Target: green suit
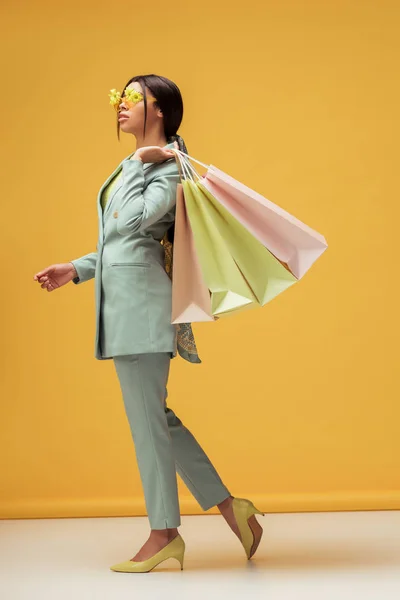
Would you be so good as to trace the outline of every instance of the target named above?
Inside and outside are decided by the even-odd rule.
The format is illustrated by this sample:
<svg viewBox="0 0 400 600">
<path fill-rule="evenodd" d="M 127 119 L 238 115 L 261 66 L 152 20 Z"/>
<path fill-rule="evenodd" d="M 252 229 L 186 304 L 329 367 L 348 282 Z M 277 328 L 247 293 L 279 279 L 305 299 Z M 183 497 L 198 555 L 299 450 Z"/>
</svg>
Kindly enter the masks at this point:
<svg viewBox="0 0 400 600">
<path fill-rule="evenodd" d="M 73 281 L 78 284 L 95 277 L 96 317 L 95 358 L 100 359 L 113 358 L 134 443 L 151 529 L 175 528 L 181 525 L 176 473 L 180 475 L 204 511 L 221 502 L 231 494 L 206 454 L 192 434 L 167 404 L 167 386 L 171 357 L 176 355 L 176 326 L 171 324 L 172 294 L 172 283 L 164 268 L 164 248 L 159 242 L 175 218 L 176 187 L 181 178 L 174 158 L 163 163 L 143 164 L 127 157 L 117 167 L 100 189 L 97 199 L 99 222 L 99 233 L 97 251 L 72 261 L 78 275 Z M 102 192 L 122 168 L 122 177 L 116 180 L 103 212 L 102 203 Z M 174 147 L 172 142 L 164 147 Z"/>
</svg>

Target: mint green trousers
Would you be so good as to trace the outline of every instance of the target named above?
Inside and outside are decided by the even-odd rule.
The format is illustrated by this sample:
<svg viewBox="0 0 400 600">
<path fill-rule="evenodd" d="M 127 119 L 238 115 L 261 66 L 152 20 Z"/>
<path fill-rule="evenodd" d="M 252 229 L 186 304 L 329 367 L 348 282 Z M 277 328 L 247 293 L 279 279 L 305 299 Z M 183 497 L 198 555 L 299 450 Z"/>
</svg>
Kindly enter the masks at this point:
<svg viewBox="0 0 400 600">
<path fill-rule="evenodd" d="M 226 499 L 230 494 L 208 457 L 195 438 L 178 417 L 171 408 L 167 407 L 167 384 L 170 368 L 171 352 L 161 352 L 159 353 L 133 354 L 113 357 L 114 363 L 120 383 L 126 413 L 131 431 L 144 494 L 146 507 L 151 529 L 175 528 L 181 525 L 176 472 L 177 472 L 204 511 Z"/>
</svg>

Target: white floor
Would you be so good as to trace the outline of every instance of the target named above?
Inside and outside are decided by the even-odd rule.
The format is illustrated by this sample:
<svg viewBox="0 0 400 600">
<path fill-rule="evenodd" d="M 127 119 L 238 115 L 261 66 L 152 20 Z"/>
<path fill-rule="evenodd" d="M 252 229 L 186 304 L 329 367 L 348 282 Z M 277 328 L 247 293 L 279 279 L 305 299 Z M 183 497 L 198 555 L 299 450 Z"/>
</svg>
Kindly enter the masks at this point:
<svg viewBox="0 0 400 600">
<path fill-rule="evenodd" d="M 184 570 L 171 558 L 148 573 L 117 573 L 109 570 L 110 565 L 131 558 L 148 537 L 148 517 L 11 520 L 0 521 L 0 600 L 102 600 L 137 599 L 210 600 L 214 599 L 323 600 L 400 600 L 400 511 L 363 511 L 356 512 L 266 514 L 257 518 L 264 528 L 264 535 L 256 555 L 248 562 L 239 541 L 219 515 L 183 516 L 179 530 L 186 543 Z"/>
</svg>

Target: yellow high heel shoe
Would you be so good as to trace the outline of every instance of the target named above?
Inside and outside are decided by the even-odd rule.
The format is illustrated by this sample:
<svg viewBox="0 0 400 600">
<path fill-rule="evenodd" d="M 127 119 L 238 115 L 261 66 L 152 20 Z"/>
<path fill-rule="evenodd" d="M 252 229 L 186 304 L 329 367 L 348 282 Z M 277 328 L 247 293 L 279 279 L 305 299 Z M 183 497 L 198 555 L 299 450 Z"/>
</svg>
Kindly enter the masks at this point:
<svg viewBox="0 0 400 600">
<path fill-rule="evenodd" d="M 111 570 L 119 572 L 148 572 L 165 560 L 169 558 L 175 558 L 181 563 L 181 571 L 183 568 L 183 563 L 185 548 L 185 542 L 178 532 L 176 537 L 171 540 L 165 547 L 148 559 L 144 561 L 136 561 L 128 560 L 110 567 Z"/>
<path fill-rule="evenodd" d="M 241 537 L 241 542 L 244 548 L 247 557 L 249 560 L 256 550 L 253 547 L 255 540 L 255 534 L 248 520 L 252 515 L 256 514 L 265 515 L 265 514 L 257 509 L 251 501 L 247 499 L 234 497 L 232 503 L 233 512 L 238 526 Z M 261 539 L 263 532 L 262 532 L 257 546 L 257 548 Z"/>
</svg>

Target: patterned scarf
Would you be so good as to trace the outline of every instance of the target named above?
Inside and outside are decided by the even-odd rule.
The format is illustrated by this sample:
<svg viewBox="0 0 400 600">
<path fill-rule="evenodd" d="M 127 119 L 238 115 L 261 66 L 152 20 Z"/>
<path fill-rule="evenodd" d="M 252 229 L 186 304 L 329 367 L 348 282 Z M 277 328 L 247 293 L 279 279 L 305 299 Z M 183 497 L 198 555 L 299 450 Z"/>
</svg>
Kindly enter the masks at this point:
<svg viewBox="0 0 400 600">
<path fill-rule="evenodd" d="M 198 354 L 195 340 L 191 325 L 190 323 L 181 323 L 176 325 L 177 329 L 177 349 L 180 356 L 189 362 L 194 363 L 200 363 L 202 362 Z M 165 254 L 164 263 L 166 271 L 172 282 L 173 262 L 173 237 L 174 223 L 165 234 L 161 242 L 165 250 Z M 177 135 L 172 135 L 168 140 L 168 144 L 175 141 L 178 143 L 179 149 L 187 154 L 187 148 L 181 136 Z"/>
</svg>

